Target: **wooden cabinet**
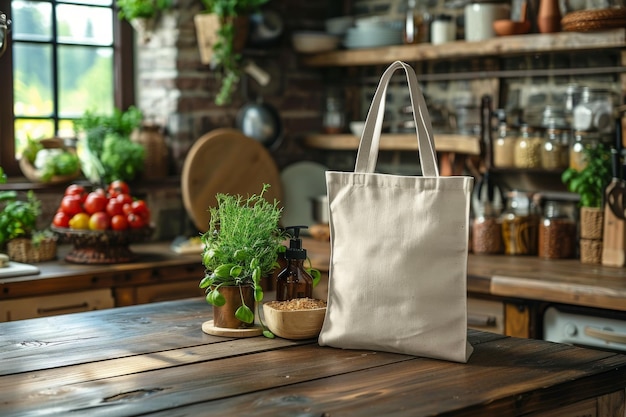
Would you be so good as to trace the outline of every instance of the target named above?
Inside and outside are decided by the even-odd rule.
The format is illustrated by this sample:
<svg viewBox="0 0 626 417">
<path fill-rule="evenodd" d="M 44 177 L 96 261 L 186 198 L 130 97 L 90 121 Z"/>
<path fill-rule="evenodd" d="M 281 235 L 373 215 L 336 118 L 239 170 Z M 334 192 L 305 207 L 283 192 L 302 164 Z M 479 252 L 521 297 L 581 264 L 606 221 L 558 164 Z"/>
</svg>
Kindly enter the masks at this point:
<svg viewBox="0 0 626 417">
<path fill-rule="evenodd" d="M 115 302 L 110 289 L 97 289 L 97 290 L 70 292 L 64 294 L 46 295 L 31 297 L 27 297 L 11 300 L 0 301 L 0 322 L 19 320 L 41 317 L 103 309 L 115 307 Z"/>
</svg>

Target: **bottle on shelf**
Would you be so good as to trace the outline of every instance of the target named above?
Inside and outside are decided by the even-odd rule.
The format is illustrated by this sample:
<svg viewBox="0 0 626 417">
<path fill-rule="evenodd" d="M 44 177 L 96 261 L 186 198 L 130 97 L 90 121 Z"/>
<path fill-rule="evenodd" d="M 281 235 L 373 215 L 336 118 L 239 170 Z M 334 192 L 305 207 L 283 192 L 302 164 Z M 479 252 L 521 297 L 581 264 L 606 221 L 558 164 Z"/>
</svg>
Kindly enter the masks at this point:
<svg viewBox="0 0 626 417">
<path fill-rule="evenodd" d="M 404 27 L 404 44 L 410 44 L 425 43 L 430 41 L 429 30 L 430 22 L 431 18 L 426 7 L 417 0 L 407 0 L 407 9 Z"/>
</svg>

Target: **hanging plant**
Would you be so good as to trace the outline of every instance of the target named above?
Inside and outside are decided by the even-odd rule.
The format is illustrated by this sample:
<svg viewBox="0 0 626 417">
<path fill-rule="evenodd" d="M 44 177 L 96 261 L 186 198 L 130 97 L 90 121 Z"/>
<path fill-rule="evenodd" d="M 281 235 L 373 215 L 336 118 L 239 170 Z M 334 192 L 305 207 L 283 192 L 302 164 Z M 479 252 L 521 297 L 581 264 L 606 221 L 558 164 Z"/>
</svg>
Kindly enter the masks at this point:
<svg viewBox="0 0 626 417">
<path fill-rule="evenodd" d="M 216 38 L 212 45 L 211 67 L 219 68 L 220 87 L 215 99 L 215 103 L 221 106 L 230 103 L 233 92 L 240 79 L 242 71 L 242 57 L 236 44 L 237 31 L 245 25 L 247 29 L 247 21 L 238 27 L 237 22 L 239 18 L 247 16 L 269 0 L 202 0 L 205 9 L 204 13 L 216 14 L 219 24 L 216 33 Z"/>
</svg>

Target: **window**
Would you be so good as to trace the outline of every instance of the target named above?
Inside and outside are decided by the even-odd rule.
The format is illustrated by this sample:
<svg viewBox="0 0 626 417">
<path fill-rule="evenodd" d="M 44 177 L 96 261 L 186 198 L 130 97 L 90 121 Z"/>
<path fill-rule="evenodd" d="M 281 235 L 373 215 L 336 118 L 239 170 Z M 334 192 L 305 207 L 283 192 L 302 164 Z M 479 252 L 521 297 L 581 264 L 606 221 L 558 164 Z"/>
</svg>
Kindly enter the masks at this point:
<svg viewBox="0 0 626 417">
<path fill-rule="evenodd" d="M 82 116 L 85 110 L 92 110 L 101 113 L 111 113 L 114 107 L 125 108 L 133 103 L 132 32 L 127 24 L 120 22 L 111 0 L 0 0 L 0 9 L 6 12 L 12 21 L 10 47 L 0 59 L 0 91 L 10 92 L 5 96 L 0 92 L 0 164 L 9 174 L 20 175 L 15 159 L 19 155 L 28 138 L 37 139 L 54 136 L 73 137 L 73 120 Z"/>
</svg>

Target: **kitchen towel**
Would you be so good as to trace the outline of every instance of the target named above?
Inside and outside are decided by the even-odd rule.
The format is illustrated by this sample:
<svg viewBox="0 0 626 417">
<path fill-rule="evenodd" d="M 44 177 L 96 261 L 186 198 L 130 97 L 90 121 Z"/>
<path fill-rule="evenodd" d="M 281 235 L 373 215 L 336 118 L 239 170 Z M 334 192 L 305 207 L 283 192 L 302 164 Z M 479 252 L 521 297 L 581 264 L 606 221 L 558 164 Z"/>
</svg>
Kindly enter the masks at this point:
<svg viewBox="0 0 626 417">
<path fill-rule="evenodd" d="M 360 142 L 354 172 L 327 171 L 326 175 L 331 233 L 331 254 L 327 312 L 318 340 L 319 344 L 340 348 L 375 350 L 413 355 L 466 363 L 473 349 L 467 341 L 467 304 L 466 281 L 470 196 L 474 178 L 467 176 L 444 177 L 439 175 L 430 118 L 414 70 L 407 64 L 396 60 L 382 75 L 370 107 Z M 375 173 L 387 88 L 396 69 L 403 69 L 407 77 L 416 128 L 422 176 L 403 176 Z"/>
</svg>

